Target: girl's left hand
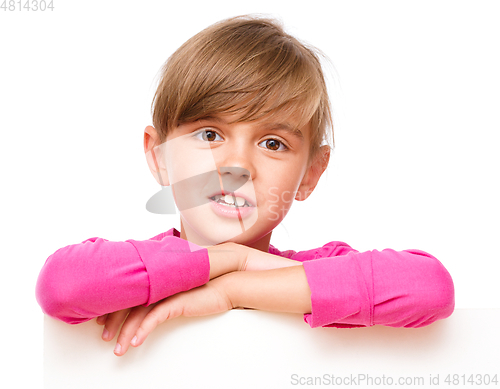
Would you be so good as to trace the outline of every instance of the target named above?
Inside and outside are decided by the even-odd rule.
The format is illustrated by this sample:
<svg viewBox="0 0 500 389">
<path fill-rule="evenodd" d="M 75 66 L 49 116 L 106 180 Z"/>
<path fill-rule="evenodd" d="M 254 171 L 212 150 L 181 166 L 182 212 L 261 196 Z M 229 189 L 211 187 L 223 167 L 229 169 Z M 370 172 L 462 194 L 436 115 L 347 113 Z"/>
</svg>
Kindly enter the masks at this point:
<svg viewBox="0 0 500 389">
<path fill-rule="evenodd" d="M 125 354 L 130 344 L 135 347 L 140 346 L 151 332 L 155 329 L 157 325 L 167 320 L 180 316 L 190 317 L 195 316 L 202 316 L 219 313 L 233 309 L 232 304 L 224 290 L 222 283 L 222 277 L 218 277 L 201 286 L 169 297 L 147 307 L 139 306 L 133 308 L 115 312 L 100 317 L 96 320 L 100 324 L 106 323 L 106 327 L 111 324 L 114 334 L 109 331 L 110 335 L 108 339 L 103 336 L 103 340 L 111 340 L 116 332 L 118 328 L 116 324 L 124 321 L 118 337 L 117 344 L 114 351 L 115 355 L 120 356 Z"/>
</svg>

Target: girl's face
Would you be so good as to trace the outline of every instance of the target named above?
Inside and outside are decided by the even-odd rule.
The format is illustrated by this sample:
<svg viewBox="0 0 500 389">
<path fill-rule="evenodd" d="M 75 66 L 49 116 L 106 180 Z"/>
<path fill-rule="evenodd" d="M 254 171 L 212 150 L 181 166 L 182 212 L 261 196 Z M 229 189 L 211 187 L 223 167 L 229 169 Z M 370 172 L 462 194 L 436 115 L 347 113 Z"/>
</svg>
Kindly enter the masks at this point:
<svg viewBox="0 0 500 389">
<path fill-rule="evenodd" d="M 312 191 L 317 182 L 308 165 L 309 147 L 309 125 L 292 132 L 296 126 L 293 120 L 272 122 L 263 120 L 228 124 L 236 118 L 231 115 L 221 114 L 181 125 L 169 134 L 165 143 L 160 146 L 163 161 L 176 203 L 181 215 L 181 237 L 201 246 L 209 246 L 228 241 L 235 242 L 267 251 L 272 230 L 282 221 L 290 208 L 294 199 L 304 200 Z"/>
</svg>

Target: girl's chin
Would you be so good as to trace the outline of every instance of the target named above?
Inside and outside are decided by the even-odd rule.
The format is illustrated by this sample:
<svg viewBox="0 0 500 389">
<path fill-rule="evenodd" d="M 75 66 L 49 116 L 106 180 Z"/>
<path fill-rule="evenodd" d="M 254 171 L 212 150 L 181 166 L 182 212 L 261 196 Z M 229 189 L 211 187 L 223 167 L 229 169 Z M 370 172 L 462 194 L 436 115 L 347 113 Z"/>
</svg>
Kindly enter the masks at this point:
<svg viewBox="0 0 500 389">
<path fill-rule="evenodd" d="M 209 232 L 199 231 L 199 233 L 191 234 L 193 233 L 186 232 L 186 236 L 187 240 L 192 242 L 201 246 L 211 246 L 219 244 L 230 241 L 234 242 L 240 238 L 242 238 L 242 233 L 236 234 L 238 233 L 228 234 L 214 234 L 213 232 Z M 194 235 L 191 238 L 190 235 Z"/>
<path fill-rule="evenodd" d="M 203 246 L 219 244 L 228 241 L 243 238 L 243 235 L 246 231 L 242 229 L 238 219 L 236 222 L 229 225 L 218 220 L 214 220 L 197 216 L 194 218 L 183 216 L 184 221 L 183 225 L 186 239 L 194 243 L 200 242 Z"/>
</svg>

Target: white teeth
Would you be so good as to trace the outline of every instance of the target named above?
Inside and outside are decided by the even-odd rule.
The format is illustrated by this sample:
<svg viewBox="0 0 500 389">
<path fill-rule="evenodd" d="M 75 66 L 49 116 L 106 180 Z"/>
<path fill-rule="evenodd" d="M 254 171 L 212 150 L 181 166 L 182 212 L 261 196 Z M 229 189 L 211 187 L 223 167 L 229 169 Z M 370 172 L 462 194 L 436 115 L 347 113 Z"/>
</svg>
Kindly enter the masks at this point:
<svg viewBox="0 0 500 389">
<path fill-rule="evenodd" d="M 236 199 L 236 205 L 239 207 L 241 207 L 245 205 L 246 200 L 240 197 L 234 197 L 231 195 L 225 195 L 224 197 L 224 201 L 229 204 L 234 205 Z"/>
<path fill-rule="evenodd" d="M 242 207 L 245 206 L 249 206 L 251 205 L 247 204 L 245 199 L 240 197 L 235 197 L 235 198 L 231 195 L 224 195 L 226 196 L 220 195 L 216 195 L 213 197 L 214 201 L 221 203 L 223 202 L 229 205 L 234 206 Z"/>
</svg>

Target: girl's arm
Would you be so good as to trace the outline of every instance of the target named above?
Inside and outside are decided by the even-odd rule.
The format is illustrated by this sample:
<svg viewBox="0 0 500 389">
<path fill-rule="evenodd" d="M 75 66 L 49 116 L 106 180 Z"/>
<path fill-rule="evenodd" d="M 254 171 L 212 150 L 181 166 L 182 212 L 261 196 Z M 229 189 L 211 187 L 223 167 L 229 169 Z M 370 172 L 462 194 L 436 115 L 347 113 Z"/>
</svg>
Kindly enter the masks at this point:
<svg viewBox="0 0 500 389">
<path fill-rule="evenodd" d="M 169 297 L 147 307 L 139 306 L 125 312 L 114 312 L 98 324 L 106 324 L 103 339 L 110 342 L 121 327 L 114 352 L 118 356 L 125 355 L 130 345 L 137 347 L 143 343 L 147 337 L 158 325 L 166 320 L 170 320 L 182 315 L 188 317 L 210 315 L 223 312 L 237 307 L 231 299 L 238 295 L 245 301 L 241 306 L 258 308 L 264 310 L 302 313 L 310 311 L 311 306 L 309 289 L 301 263 L 287 260 L 280 262 L 280 257 L 255 250 L 255 255 L 248 261 L 249 265 L 253 263 L 262 264 L 259 259 L 264 259 L 282 267 L 278 269 L 238 271 L 222 275 L 199 287 Z"/>
<path fill-rule="evenodd" d="M 53 317 L 71 324 L 76 324 L 107 313 L 138 305 L 149 305 L 168 296 L 206 283 L 209 279 L 209 259 L 206 248 L 192 252 L 186 241 L 172 236 L 167 236 L 160 240 L 115 242 L 100 238 L 88 239 L 79 244 L 69 245 L 58 250 L 47 259 L 38 277 L 36 288 L 36 298 L 45 313 Z"/>
<path fill-rule="evenodd" d="M 360 253 L 352 249 L 345 255 L 304 260 L 301 266 L 257 272 L 236 272 L 220 277 L 223 282 L 222 288 L 226 293 L 233 306 L 265 310 L 304 313 L 304 319 L 312 327 L 326 326 L 345 327 L 355 327 L 370 326 L 377 324 L 396 327 L 421 327 L 450 316 L 454 308 L 454 288 L 452 279 L 442 264 L 434 256 L 419 250 L 396 251 L 389 249 L 380 251 L 376 250 Z M 252 255 L 265 257 L 271 254 L 251 251 Z"/>
<path fill-rule="evenodd" d="M 297 262 L 275 269 L 255 271 L 236 271 L 217 277 L 201 287 L 172 296 L 152 306 L 134 308 L 122 326 L 115 351 L 115 355 L 123 355 L 130 345 L 140 346 L 158 324 L 181 315 L 188 316 L 201 316 L 213 314 L 240 307 L 282 312 L 303 313 L 305 321 L 312 327 L 325 326 L 348 327 L 370 326 L 376 324 L 398 327 L 420 327 L 450 316 L 454 307 L 454 294 L 453 283 L 447 271 L 437 259 L 422 251 L 416 250 L 396 251 L 387 249 L 380 252 L 376 250 L 360 253 L 339 242 L 330 242 L 334 245 L 325 245 L 322 249 L 299 253 L 303 263 Z M 247 249 L 249 259 L 263 263 L 267 260 L 273 261 L 277 256 L 252 249 Z M 335 256 L 322 256 L 329 252 Z"/>
<path fill-rule="evenodd" d="M 261 271 L 256 271 L 236 272 L 224 275 L 220 277 L 221 284 L 220 289 L 224 290 L 233 308 L 250 308 L 268 311 L 279 312 L 299 313 L 306 314 L 311 312 L 311 293 L 304 268 L 300 262 L 297 266 Z"/>
<path fill-rule="evenodd" d="M 232 243 L 226 243 L 206 248 L 200 247 L 174 236 L 166 236 L 161 239 L 153 239 L 142 241 L 129 240 L 124 242 L 115 242 L 100 238 L 88 239 L 79 244 L 70 245 L 58 250 L 47 259 L 39 275 L 36 287 L 36 297 L 44 313 L 70 324 L 77 324 L 110 313 L 141 305 L 148 306 L 167 297 L 202 285 L 212 279 L 229 272 L 246 269 L 267 269 L 272 267 L 289 266 L 296 262 L 289 259 L 274 256 L 273 260 L 260 263 L 263 258 L 257 257 L 252 260 L 247 260 L 246 247 Z"/>
</svg>

